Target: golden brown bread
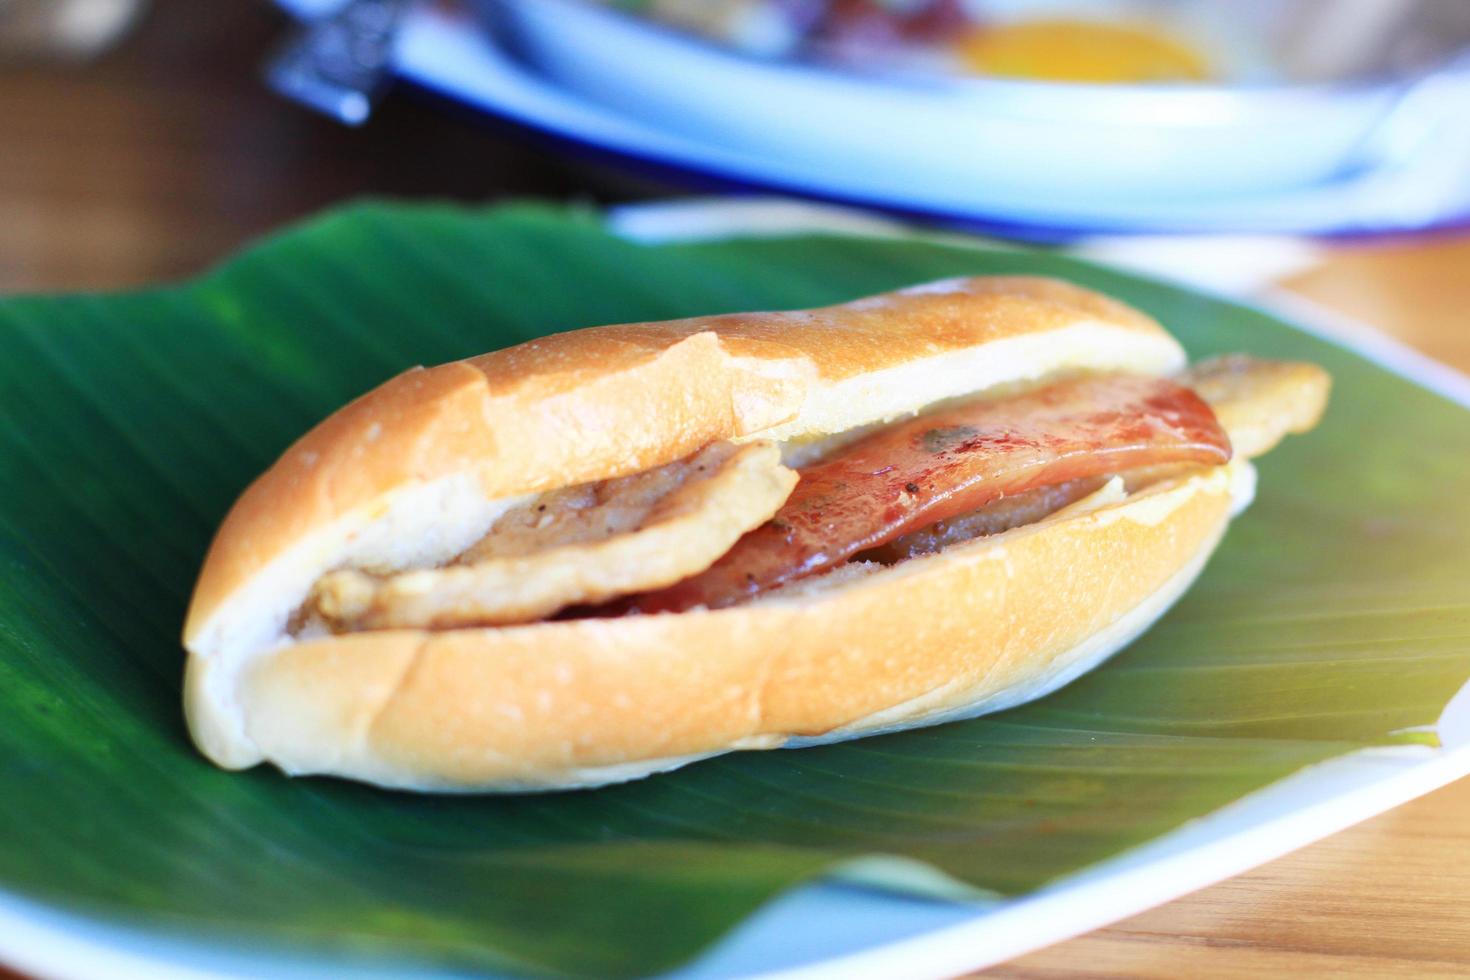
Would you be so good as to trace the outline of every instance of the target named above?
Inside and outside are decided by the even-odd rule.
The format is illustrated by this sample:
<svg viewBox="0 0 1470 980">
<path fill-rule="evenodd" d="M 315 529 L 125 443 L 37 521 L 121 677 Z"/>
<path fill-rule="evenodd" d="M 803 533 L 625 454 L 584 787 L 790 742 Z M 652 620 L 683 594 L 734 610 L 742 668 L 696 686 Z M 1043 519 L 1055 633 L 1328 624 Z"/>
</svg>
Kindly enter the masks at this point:
<svg viewBox="0 0 1470 980">
<path fill-rule="evenodd" d="M 529 494 L 660 466 L 720 439 L 774 438 L 789 450 L 956 397 L 997 391 L 1076 371 L 1177 372 L 1184 364 L 1179 346 L 1148 317 L 1094 293 L 1057 281 L 1009 277 L 950 280 L 821 310 L 717 317 L 580 330 L 442 367 L 409 371 L 356 401 L 307 434 L 244 494 L 220 529 L 200 576 L 186 627 L 186 706 L 195 740 L 214 761 L 237 768 L 269 759 L 290 772 L 328 772 L 404 787 L 468 789 L 550 788 L 625 779 L 715 752 L 837 737 L 994 709 L 1041 694 L 1120 647 L 1162 611 L 1197 572 L 1253 482 L 1245 461 L 1172 479 L 1129 496 L 1118 482 L 1040 522 L 889 567 L 853 565 L 750 604 L 716 612 L 434 631 L 397 630 L 329 636 L 290 633 L 287 624 L 323 572 L 344 567 L 381 571 L 431 567 L 460 553 Z M 1288 426 L 1302 427 L 1325 399 L 1325 379 L 1315 378 Z"/>
<path fill-rule="evenodd" d="M 929 402 L 1081 366 L 1161 373 L 1182 367 L 1183 352 L 1154 321 L 1120 303 L 1063 282 L 1021 276 L 946 281 L 821 310 L 720 316 L 596 328 L 560 334 L 459 362 L 408 371 L 344 407 L 298 441 L 241 496 L 215 537 L 194 594 L 186 623 L 186 640 L 196 637 L 237 589 L 311 533 L 407 484 L 470 472 L 485 499 L 499 499 L 637 472 L 687 455 L 713 441 L 758 433 L 778 441 L 834 433 L 915 410 Z"/>
<path fill-rule="evenodd" d="M 667 615 L 564 621 L 498 629 L 360 633 L 291 646 L 245 671 L 239 693 L 250 736 L 262 755 L 293 771 L 349 774 L 385 785 L 437 789 L 530 789 L 594 784 L 660 769 L 731 748 L 773 748 L 792 738 L 819 739 L 993 710 L 1037 696 L 1121 646 L 1155 618 L 1193 578 L 1225 527 L 1232 504 L 1229 475 L 1223 470 L 1088 515 L 1042 523 L 922 558 L 800 597 L 777 596 L 742 607 Z"/>
</svg>

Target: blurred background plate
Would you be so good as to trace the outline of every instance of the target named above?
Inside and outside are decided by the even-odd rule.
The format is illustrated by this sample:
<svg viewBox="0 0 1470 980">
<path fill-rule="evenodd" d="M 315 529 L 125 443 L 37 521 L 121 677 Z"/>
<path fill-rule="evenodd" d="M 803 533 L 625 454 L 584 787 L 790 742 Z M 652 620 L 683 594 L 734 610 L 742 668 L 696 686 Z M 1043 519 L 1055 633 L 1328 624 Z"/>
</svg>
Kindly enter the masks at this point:
<svg viewBox="0 0 1470 980">
<path fill-rule="evenodd" d="M 1394 73 L 1379 60 L 1344 58 L 1302 81 L 1243 68 L 1238 84 L 1090 85 L 893 73 L 867 74 L 749 56 L 582 0 L 477 0 L 478 18 L 455 6 L 415 7 L 404 20 L 393 55 L 399 76 L 459 102 L 550 135 L 574 152 L 591 152 L 677 182 L 783 191 L 1023 238 L 1064 239 L 1095 233 L 1244 232 L 1351 234 L 1418 231 L 1470 222 L 1470 117 L 1454 108 L 1470 103 L 1470 64 L 1451 55 L 1470 34 L 1470 23 L 1444 2 L 1384 2 L 1406 11 L 1405 37 L 1413 41 L 1412 23 L 1439 27 L 1440 40 Z M 1285 29 L 1281 10 L 1298 5 L 1226 5 L 1241 14 L 1262 10 L 1260 31 Z M 338 6 L 334 0 L 282 0 L 303 15 L 320 16 Z M 1349 9 L 1319 0 L 1317 10 Z"/>
</svg>

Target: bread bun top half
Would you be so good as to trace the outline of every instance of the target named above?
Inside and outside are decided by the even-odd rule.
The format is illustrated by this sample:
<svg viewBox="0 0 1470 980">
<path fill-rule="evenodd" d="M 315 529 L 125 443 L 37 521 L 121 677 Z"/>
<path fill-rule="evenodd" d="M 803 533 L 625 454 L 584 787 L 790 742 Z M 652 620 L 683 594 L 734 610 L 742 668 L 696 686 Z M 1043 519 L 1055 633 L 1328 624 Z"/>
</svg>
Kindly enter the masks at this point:
<svg viewBox="0 0 1470 980">
<path fill-rule="evenodd" d="M 734 314 L 576 330 L 441 366 L 408 370 L 345 406 L 302 437 L 240 496 L 220 527 L 201 571 L 185 625 L 184 642 L 193 654 L 234 658 L 284 642 L 289 618 L 321 573 L 344 565 L 385 570 L 445 562 L 479 538 L 502 512 L 529 494 L 632 473 L 676 460 L 715 440 L 760 436 L 792 445 L 908 415 L 943 400 L 1086 370 L 1168 375 L 1184 367 L 1184 351 L 1156 321 L 1122 303 L 1064 281 L 1030 277 L 976 277 L 944 280 L 814 310 Z"/>
</svg>

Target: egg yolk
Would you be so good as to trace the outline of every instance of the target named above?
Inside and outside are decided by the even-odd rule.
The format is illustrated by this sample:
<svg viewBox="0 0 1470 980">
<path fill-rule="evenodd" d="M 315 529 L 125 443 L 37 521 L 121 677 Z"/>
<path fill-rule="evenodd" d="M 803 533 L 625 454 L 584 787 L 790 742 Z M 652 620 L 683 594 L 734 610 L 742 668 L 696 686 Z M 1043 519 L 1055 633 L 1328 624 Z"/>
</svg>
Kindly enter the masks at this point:
<svg viewBox="0 0 1470 980">
<path fill-rule="evenodd" d="M 1055 81 L 1089 83 L 1122 83 L 1205 80 L 1212 74 L 1206 57 L 1186 43 L 1149 26 L 1067 20 L 1036 20 L 979 28 L 957 41 L 956 53 L 966 68 L 989 75 Z"/>
</svg>

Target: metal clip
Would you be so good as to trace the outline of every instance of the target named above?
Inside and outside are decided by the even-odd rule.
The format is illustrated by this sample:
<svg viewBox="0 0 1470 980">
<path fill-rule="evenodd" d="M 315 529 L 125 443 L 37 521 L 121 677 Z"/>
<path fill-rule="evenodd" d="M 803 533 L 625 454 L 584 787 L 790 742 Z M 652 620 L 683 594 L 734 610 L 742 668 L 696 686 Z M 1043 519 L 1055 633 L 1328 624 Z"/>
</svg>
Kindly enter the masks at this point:
<svg viewBox="0 0 1470 980">
<path fill-rule="evenodd" d="M 266 66 L 266 80 L 275 91 L 352 126 L 363 124 L 386 87 L 391 70 L 394 37 L 409 0 L 350 0 L 329 16 L 307 24 L 292 35 Z"/>
</svg>

